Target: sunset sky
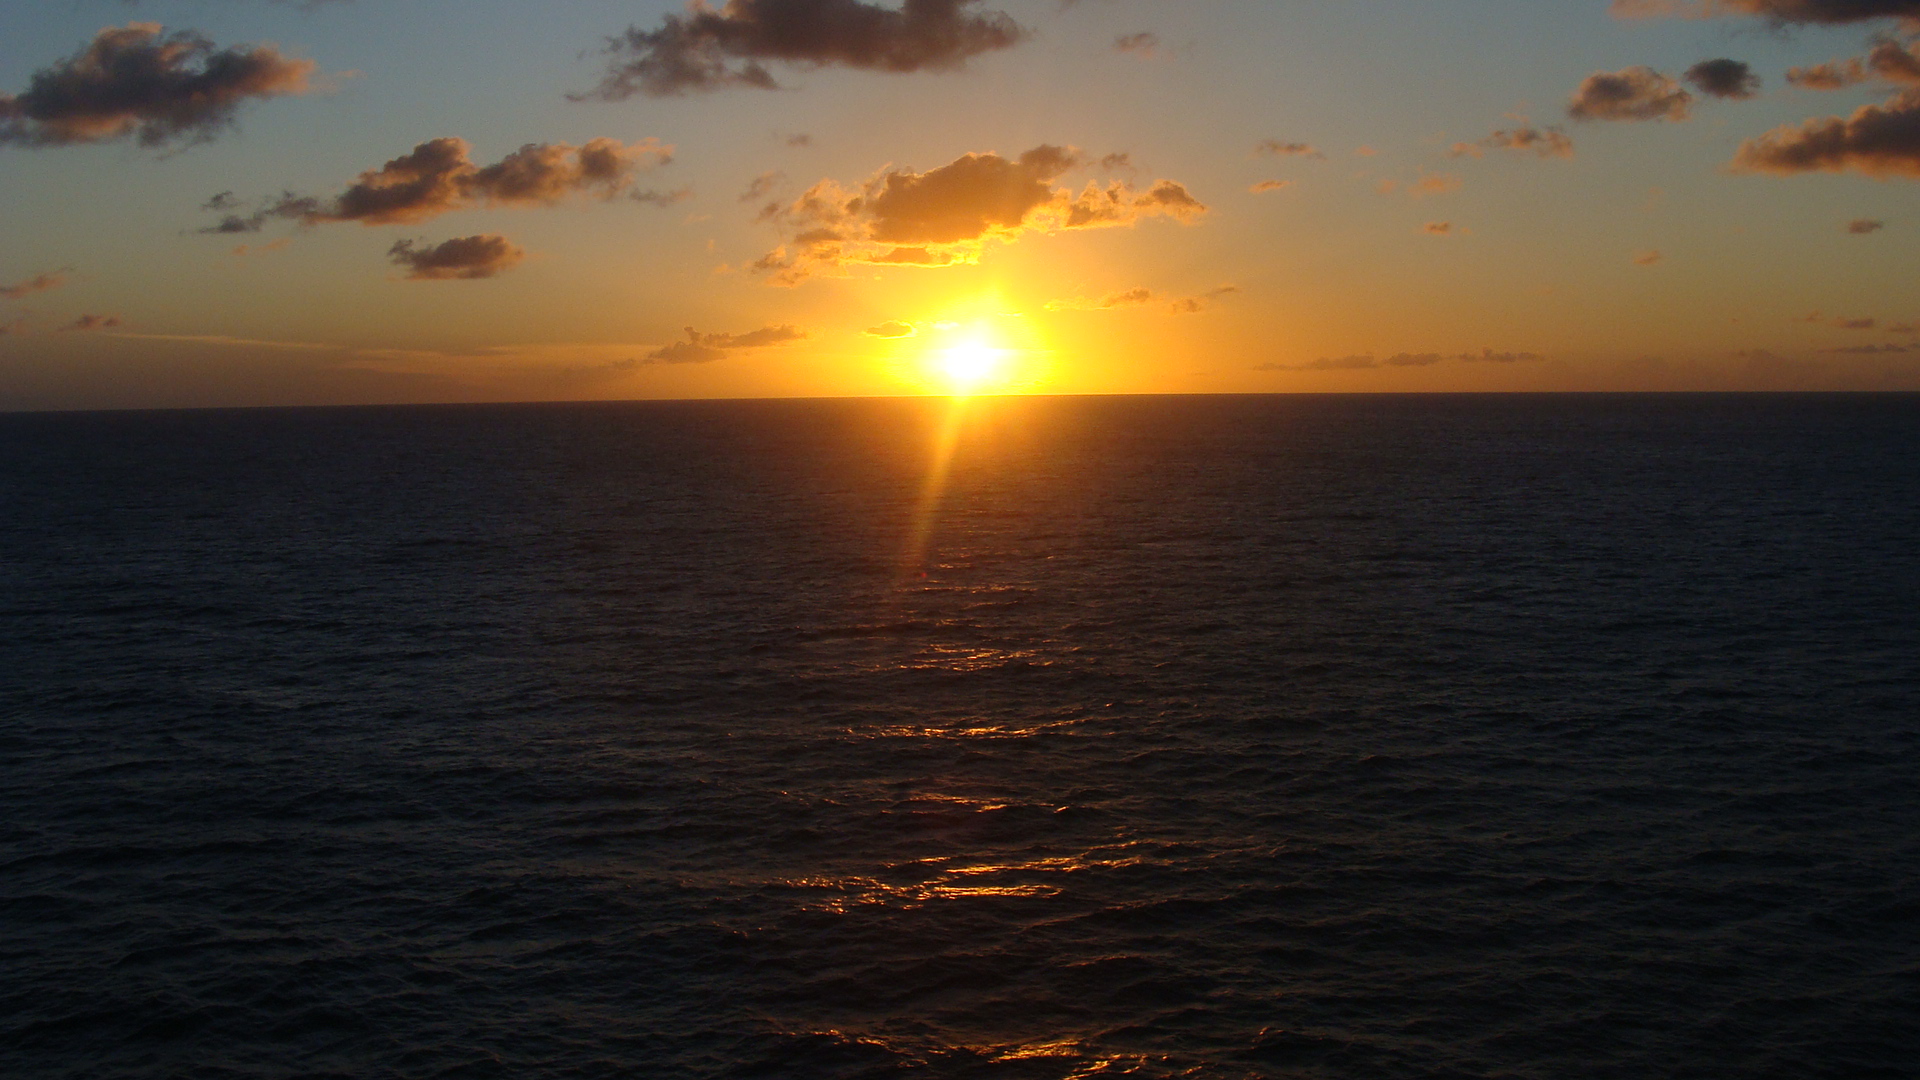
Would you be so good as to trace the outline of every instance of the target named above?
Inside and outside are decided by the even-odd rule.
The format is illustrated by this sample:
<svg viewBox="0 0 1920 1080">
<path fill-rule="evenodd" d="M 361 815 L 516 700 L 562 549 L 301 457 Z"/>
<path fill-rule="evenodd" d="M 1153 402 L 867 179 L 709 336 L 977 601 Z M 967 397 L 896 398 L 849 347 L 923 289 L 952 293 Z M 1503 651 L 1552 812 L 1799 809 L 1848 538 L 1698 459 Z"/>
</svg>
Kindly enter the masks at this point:
<svg viewBox="0 0 1920 1080">
<path fill-rule="evenodd" d="M 1012 392 L 1080 393 L 1920 388 L 1920 0 L 1259 0 L 739 0 L 691 10 L 677 0 L 51 0 L 0 5 L 0 409 Z"/>
</svg>

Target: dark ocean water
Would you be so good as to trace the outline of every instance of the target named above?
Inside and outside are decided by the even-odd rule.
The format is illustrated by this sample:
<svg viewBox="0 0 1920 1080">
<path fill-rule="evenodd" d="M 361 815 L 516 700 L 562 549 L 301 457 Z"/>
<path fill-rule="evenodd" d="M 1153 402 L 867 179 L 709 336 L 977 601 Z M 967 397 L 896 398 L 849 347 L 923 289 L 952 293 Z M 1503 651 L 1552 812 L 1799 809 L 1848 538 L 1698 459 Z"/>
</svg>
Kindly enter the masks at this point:
<svg viewBox="0 0 1920 1080">
<path fill-rule="evenodd" d="M 299 1077 L 979 1078 L 1911 1077 L 1920 1072 L 1920 396 L 1603 396 L 981 400 L 961 420 L 941 498 L 925 498 L 945 402 L 703 403 L 0 416 L 0 1074 L 10 1078 Z"/>
</svg>

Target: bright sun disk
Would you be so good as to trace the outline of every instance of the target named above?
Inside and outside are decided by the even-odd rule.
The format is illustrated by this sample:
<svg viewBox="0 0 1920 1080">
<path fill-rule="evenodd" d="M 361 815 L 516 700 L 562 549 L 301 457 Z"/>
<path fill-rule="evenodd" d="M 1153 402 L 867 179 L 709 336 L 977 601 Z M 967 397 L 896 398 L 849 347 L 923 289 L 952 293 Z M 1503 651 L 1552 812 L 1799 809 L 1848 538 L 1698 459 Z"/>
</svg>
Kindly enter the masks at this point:
<svg viewBox="0 0 1920 1080">
<path fill-rule="evenodd" d="M 943 354 L 940 366 L 947 377 L 958 387 L 963 389 L 975 387 L 997 375 L 1005 351 L 982 339 L 968 339 L 948 347 Z"/>
</svg>

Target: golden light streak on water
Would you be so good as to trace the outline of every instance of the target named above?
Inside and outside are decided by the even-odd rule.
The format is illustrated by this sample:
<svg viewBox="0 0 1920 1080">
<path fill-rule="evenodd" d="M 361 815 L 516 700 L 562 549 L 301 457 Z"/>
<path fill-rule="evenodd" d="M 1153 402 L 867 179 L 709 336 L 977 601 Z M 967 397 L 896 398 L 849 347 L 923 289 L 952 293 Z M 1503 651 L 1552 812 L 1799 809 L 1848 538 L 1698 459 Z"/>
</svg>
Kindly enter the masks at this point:
<svg viewBox="0 0 1920 1080">
<path fill-rule="evenodd" d="M 956 395 L 950 399 L 947 411 L 935 436 L 927 476 L 922 488 L 910 526 L 908 541 L 901 560 L 900 575 L 903 580 L 924 576 L 926 555 L 934 525 L 947 487 L 960 434 L 973 399 L 964 395 Z"/>
</svg>

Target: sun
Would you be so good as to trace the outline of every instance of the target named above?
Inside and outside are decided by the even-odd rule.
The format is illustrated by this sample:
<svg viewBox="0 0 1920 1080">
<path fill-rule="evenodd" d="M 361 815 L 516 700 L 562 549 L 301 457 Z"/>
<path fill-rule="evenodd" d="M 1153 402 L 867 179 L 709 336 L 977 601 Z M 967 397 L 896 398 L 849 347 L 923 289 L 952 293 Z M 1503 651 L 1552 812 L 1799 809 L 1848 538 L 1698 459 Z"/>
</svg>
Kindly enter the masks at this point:
<svg viewBox="0 0 1920 1080">
<path fill-rule="evenodd" d="M 938 368 L 957 393 L 971 392 L 994 381 L 1000 373 L 1007 353 L 984 336 L 971 336 L 943 349 L 938 359 Z"/>
</svg>

